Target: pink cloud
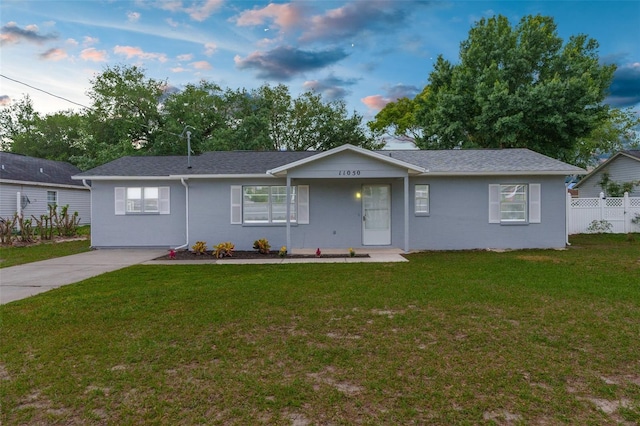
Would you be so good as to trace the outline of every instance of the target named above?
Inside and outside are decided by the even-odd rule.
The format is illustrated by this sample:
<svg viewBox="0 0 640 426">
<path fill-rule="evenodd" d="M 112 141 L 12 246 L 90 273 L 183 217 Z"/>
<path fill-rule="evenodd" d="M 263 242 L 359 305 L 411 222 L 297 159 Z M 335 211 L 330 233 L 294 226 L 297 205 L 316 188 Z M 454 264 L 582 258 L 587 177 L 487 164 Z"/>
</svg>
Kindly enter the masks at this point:
<svg viewBox="0 0 640 426">
<path fill-rule="evenodd" d="M 128 59 L 137 58 L 151 60 L 157 60 L 163 63 L 167 61 L 166 54 L 162 53 L 145 52 L 138 47 L 128 46 L 122 46 L 118 45 L 113 48 L 115 54 L 125 55 Z"/>
<path fill-rule="evenodd" d="M 372 95 L 361 99 L 361 102 L 371 109 L 379 111 L 383 109 L 390 101 L 390 99 L 385 98 L 381 95 Z"/>
<path fill-rule="evenodd" d="M 180 61 L 188 61 L 193 59 L 193 54 L 181 54 L 183 55 L 178 55 L 177 58 Z"/>
<path fill-rule="evenodd" d="M 105 50 L 99 51 L 94 48 L 88 48 L 81 51 L 80 56 L 82 60 L 88 61 L 99 62 L 103 62 L 107 60 L 107 54 Z"/>
<path fill-rule="evenodd" d="M 292 3 L 284 4 L 280 4 L 270 3 L 269 5 L 261 9 L 255 9 L 242 12 L 236 21 L 238 26 L 251 26 L 262 25 L 269 19 L 273 19 L 273 21 L 278 27 L 285 28 L 289 28 L 298 25 L 301 20 L 301 12 L 298 6 Z"/>
<path fill-rule="evenodd" d="M 11 105 L 11 98 L 7 95 L 0 95 L 0 106 L 7 106 Z"/>
<path fill-rule="evenodd" d="M 58 48 L 53 48 L 48 50 L 40 55 L 40 59 L 47 60 L 55 61 L 59 61 L 68 57 L 67 53 L 62 49 Z"/>
<path fill-rule="evenodd" d="M 178 73 L 187 71 L 188 70 L 182 67 L 176 67 L 169 70 L 174 73 Z"/>
<path fill-rule="evenodd" d="M 192 66 L 196 69 L 203 70 L 213 69 L 212 68 L 212 66 L 206 61 L 199 61 L 189 64 Z"/>
<path fill-rule="evenodd" d="M 205 20 L 223 4 L 223 0 L 205 0 L 202 4 L 196 5 L 186 9 L 186 11 L 192 19 L 200 22 Z"/>
</svg>

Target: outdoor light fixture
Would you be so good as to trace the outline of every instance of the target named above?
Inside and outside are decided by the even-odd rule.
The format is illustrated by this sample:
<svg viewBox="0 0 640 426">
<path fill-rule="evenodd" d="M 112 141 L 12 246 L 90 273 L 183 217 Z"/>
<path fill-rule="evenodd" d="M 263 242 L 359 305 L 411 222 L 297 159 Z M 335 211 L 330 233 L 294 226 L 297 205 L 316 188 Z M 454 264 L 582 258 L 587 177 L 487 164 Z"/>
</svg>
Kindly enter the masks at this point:
<svg viewBox="0 0 640 426">
<path fill-rule="evenodd" d="M 356 199 L 360 199 L 361 197 L 361 192 L 356 192 Z"/>
</svg>

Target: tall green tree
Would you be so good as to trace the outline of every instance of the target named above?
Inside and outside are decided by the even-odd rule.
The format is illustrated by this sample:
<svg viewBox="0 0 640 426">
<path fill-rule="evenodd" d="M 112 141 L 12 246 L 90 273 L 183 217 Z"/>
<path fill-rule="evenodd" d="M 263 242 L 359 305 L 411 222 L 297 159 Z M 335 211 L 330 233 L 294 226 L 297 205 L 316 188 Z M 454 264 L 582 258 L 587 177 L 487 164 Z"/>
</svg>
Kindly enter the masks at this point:
<svg viewBox="0 0 640 426">
<path fill-rule="evenodd" d="M 416 145 L 424 149 L 525 147 L 561 160 L 575 162 L 577 158 L 577 144 L 609 118 L 608 107 L 602 103 L 612 80 L 615 65 L 599 65 L 596 41 L 584 35 L 572 36 L 566 43 L 559 37 L 553 17 L 526 16 L 513 28 L 504 15 L 480 20 L 470 31 L 469 38 L 461 43 L 460 63 L 455 65 L 439 57 L 429 78 L 429 90 L 426 96 L 420 98 L 416 121 L 423 131 L 422 137 L 416 139 Z"/>
<path fill-rule="evenodd" d="M 0 139 L 2 143 L 2 150 L 19 154 L 59 161 L 71 161 L 74 157 L 82 154 L 86 139 L 84 116 L 80 113 L 69 111 L 63 111 L 47 115 L 43 115 L 35 111 L 32 101 L 28 95 L 8 107 L 0 110 Z"/>
<path fill-rule="evenodd" d="M 92 102 L 88 115 L 90 131 L 97 143 L 95 149 L 119 156 L 138 153 L 148 153 L 153 151 L 154 141 L 160 125 L 160 105 L 167 83 L 146 77 L 144 69 L 134 66 L 113 66 L 107 68 L 100 74 L 90 81 L 92 86 L 87 93 Z M 94 147 L 87 147 L 90 151 Z"/>
<path fill-rule="evenodd" d="M 388 103 L 382 110 L 378 112 L 373 120 L 367 123 L 370 130 L 376 139 L 383 140 L 386 138 L 394 138 L 404 142 L 414 142 L 421 139 L 423 134 L 421 126 L 417 123 L 416 114 L 420 105 L 419 100 L 427 95 L 430 86 L 425 86 L 422 92 L 413 99 L 404 97 Z"/>
<path fill-rule="evenodd" d="M 579 139 L 576 145 L 576 157 L 575 164 L 584 167 L 593 165 L 604 155 L 611 154 L 624 149 L 636 149 L 640 148 L 640 118 L 632 108 L 623 109 L 611 108 L 608 112 L 608 118 L 602 122 L 586 136 Z"/>
</svg>

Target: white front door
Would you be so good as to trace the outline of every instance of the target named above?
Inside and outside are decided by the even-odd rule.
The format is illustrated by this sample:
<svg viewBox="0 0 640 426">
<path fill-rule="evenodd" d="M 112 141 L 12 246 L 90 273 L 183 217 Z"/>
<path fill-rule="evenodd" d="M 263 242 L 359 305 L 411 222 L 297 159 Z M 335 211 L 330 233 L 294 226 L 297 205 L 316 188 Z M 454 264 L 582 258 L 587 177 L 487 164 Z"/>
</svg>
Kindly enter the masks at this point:
<svg viewBox="0 0 640 426">
<path fill-rule="evenodd" d="M 391 189 L 389 185 L 364 185 L 362 189 L 362 195 L 363 245 L 391 245 Z"/>
</svg>

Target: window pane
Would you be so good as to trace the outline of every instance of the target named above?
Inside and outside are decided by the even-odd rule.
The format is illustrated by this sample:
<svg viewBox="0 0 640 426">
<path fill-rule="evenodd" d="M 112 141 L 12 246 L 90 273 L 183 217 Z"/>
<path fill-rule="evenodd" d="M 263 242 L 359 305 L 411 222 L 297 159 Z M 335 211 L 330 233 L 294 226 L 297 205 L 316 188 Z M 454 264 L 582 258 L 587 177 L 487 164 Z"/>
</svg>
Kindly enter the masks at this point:
<svg viewBox="0 0 640 426">
<path fill-rule="evenodd" d="M 508 222 L 525 222 L 527 219 L 527 185 L 501 185 L 501 221 Z"/>
<path fill-rule="evenodd" d="M 271 188 L 271 218 L 272 222 L 277 223 L 286 222 L 286 186 L 275 186 Z M 296 218 L 295 187 L 290 187 L 291 193 L 290 218 L 290 222 L 295 222 Z"/>
<path fill-rule="evenodd" d="M 243 188 L 243 221 L 250 223 L 269 223 L 269 210 L 270 186 L 248 186 Z"/>
<path fill-rule="evenodd" d="M 50 205 L 57 205 L 57 192 L 55 191 L 47 191 L 47 204 Z"/>
<path fill-rule="evenodd" d="M 127 188 L 127 212 L 142 212 L 142 188 L 130 187 L 132 188 Z"/>
<path fill-rule="evenodd" d="M 158 195 L 159 191 L 157 187 L 149 187 L 144 189 L 144 212 L 159 212 L 159 197 Z"/>
<path fill-rule="evenodd" d="M 415 185 L 415 213 L 429 213 L 429 185 L 423 184 Z"/>
</svg>

